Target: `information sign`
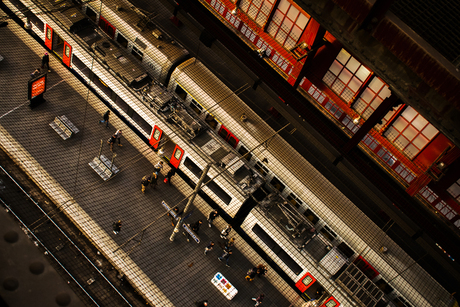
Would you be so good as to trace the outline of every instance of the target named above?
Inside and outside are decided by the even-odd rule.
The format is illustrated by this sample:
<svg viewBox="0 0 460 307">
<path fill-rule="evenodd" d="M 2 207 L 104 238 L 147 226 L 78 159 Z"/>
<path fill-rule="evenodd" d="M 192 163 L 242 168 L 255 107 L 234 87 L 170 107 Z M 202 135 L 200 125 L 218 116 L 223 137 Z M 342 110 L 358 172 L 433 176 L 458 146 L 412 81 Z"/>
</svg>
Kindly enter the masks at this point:
<svg viewBox="0 0 460 307">
<path fill-rule="evenodd" d="M 238 291 L 223 275 L 219 272 L 214 275 L 214 276 L 211 281 L 216 287 L 228 300 L 232 300 L 238 292 Z"/>
</svg>

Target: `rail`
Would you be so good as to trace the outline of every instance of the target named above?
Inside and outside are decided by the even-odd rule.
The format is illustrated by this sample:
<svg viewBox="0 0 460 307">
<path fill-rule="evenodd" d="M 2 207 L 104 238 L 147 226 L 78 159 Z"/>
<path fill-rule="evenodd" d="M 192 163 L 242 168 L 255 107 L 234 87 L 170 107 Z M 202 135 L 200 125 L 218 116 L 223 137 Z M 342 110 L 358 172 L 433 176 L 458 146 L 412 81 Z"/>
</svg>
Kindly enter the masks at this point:
<svg viewBox="0 0 460 307">
<path fill-rule="evenodd" d="M 99 274 L 126 303 L 128 306 L 133 307 L 130 303 L 106 277 L 101 271 L 86 255 L 67 235 L 55 222 L 40 206 L 18 183 L 1 165 L 0 168 L 10 179 L 35 205 L 42 213 L 56 228 L 78 251 L 88 262 Z M 34 238 L 46 251 L 72 279 L 97 306 L 100 306 L 93 298 L 76 279 L 52 253 L 28 227 L 11 208 L 8 204 L 6 204 L 0 197 L 0 200 L 5 206 L 15 217 L 27 230 Z"/>
</svg>

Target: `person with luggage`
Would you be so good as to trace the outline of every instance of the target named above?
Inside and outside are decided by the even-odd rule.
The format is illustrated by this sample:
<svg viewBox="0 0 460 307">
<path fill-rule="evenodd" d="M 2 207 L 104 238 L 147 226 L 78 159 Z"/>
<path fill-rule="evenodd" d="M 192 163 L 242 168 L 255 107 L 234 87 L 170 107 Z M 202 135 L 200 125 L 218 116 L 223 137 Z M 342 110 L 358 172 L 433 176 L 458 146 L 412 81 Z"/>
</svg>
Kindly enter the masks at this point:
<svg viewBox="0 0 460 307">
<path fill-rule="evenodd" d="M 257 269 L 258 268 L 254 267 L 248 271 L 245 278 L 246 280 L 252 282 L 256 276 L 257 274 Z"/>
<path fill-rule="evenodd" d="M 176 169 L 172 167 L 168 172 L 165 177 L 164 182 L 165 183 L 169 184 L 171 187 L 171 177 L 175 175 L 176 173 Z"/>
<path fill-rule="evenodd" d="M 147 175 L 143 177 L 141 183 L 141 189 L 142 193 L 145 193 L 146 187 L 150 184 L 152 177 L 153 176 L 149 176 Z"/>
</svg>

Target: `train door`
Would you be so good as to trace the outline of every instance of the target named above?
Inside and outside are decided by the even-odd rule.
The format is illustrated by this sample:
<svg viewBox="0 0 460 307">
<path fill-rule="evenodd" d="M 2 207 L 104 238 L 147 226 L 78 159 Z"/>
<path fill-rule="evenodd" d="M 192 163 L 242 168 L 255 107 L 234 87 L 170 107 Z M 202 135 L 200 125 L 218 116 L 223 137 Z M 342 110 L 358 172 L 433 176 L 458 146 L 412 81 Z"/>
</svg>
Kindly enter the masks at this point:
<svg viewBox="0 0 460 307">
<path fill-rule="evenodd" d="M 46 23 L 45 34 L 45 45 L 51 50 L 52 50 L 53 36 L 53 29 L 47 24 Z"/>
<path fill-rule="evenodd" d="M 149 139 L 149 144 L 153 146 L 154 149 L 157 149 L 162 135 L 163 133 L 164 132 L 155 125 L 152 131 L 151 135 Z"/>
<path fill-rule="evenodd" d="M 174 149 L 173 153 L 171 157 L 170 162 L 175 168 L 178 168 L 180 164 L 181 160 L 183 156 L 184 152 L 177 144 L 176 147 Z"/>
<path fill-rule="evenodd" d="M 66 42 L 64 42 L 63 59 L 63 63 L 69 67 L 71 67 L 71 63 L 72 47 Z"/>
<path fill-rule="evenodd" d="M 106 19 L 101 16 L 99 20 L 99 25 L 102 30 L 110 36 L 110 38 L 114 39 L 116 28 L 107 21 Z"/>
<path fill-rule="evenodd" d="M 64 45 L 65 41 L 55 32 L 53 31 L 52 45 L 52 49 L 56 55 L 57 54 L 61 59 L 63 58 L 64 50 Z"/>
<path fill-rule="evenodd" d="M 239 141 L 239 139 L 237 139 L 235 135 L 234 135 L 223 125 L 222 125 L 218 133 L 222 138 L 234 148 L 238 145 Z"/>
</svg>

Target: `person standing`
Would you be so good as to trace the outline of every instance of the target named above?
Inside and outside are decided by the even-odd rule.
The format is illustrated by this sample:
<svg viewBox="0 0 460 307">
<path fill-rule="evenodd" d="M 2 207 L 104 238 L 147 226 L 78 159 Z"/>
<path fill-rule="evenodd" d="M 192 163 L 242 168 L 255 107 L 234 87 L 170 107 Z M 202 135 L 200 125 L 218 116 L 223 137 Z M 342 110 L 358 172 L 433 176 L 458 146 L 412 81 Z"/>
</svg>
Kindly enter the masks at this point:
<svg viewBox="0 0 460 307">
<path fill-rule="evenodd" d="M 256 307 L 257 306 L 261 305 L 264 298 L 264 294 L 260 294 L 257 298 L 252 298 L 252 300 L 256 302 L 254 306 Z"/>
<path fill-rule="evenodd" d="M 190 226 L 190 228 L 196 235 L 198 235 L 199 230 L 202 223 L 202 220 L 199 220 L 197 221 L 193 224 Z M 187 231 L 186 233 L 187 241 L 190 242 L 190 235 Z"/>
<path fill-rule="evenodd" d="M 31 72 L 31 78 L 33 78 L 39 76 L 41 72 L 40 69 L 41 68 L 37 68 L 32 74 Z"/>
<path fill-rule="evenodd" d="M 224 246 L 224 249 L 227 249 L 234 246 L 235 238 L 231 238 Z"/>
<path fill-rule="evenodd" d="M 257 274 L 257 267 L 254 267 L 248 271 L 246 277 L 244 278 L 248 281 L 252 282 L 256 276 Z"/>
<path fill-rule="evenodd" d="M 175 175 L 176 174 L 176 170 L 175 168 L 171 168 L 166 175 L 164 181 L 164 183 L 168 183 L 171 187 L 171 177 Z"/>
<path fill-rule="evenodd" d="M 214 245 L 215 245 L 213 241 L 211 240 L 207 246 L 205 247 L 204 254 L 207 255 L 207 252 L 211 251 L 213 249 Z"/>
<path fill-rule="evenodd" d="M 105 121 L 106 125 L 106 128 L 109 128 L 109 122 L 110 110 L 108 110 L 104 113 L 103 118 L 103 119 L 98 122 L 100 123 L 104 123 Z"/>
<path fill-rule="evenodd" d="M 259 264 L 257 267 L 257 276 L 259 277 L 264 276 L 267 272 L 268 271 L 266 267 L 262 264 Z"/>
<path fill-rule="evenodd" d="M 225 259 L 226 263 L 226 266 L 229 267 L 230 267 L 229 263 L 229 259 L 232 254 L 232 250 L 230 248 L 225 250 L 224 251 L 222 255 L 223 256 L 218 257 L 219 262 L 220 261 L 224 261 Z"/>
<path fill-rule="evenodd" d="M 119 131 L 118 129 L 114 135 L 115 136 L 117 141 L 118 141 L 118 145 L 119 147 L 124 146 L 121 143 L 122 130 L 120 128 Z"/>
<path fill-rule="evenodd" d="M 49 56 L 47 52 L 46 51 L 42 58 L 42 66 L 40 66 L 44 69 L 48 70 L 48 72 L 51 72 L 49 65 Z"/>
<path fill-rule="evenodd" d="M 233 227 L 229 224 L 228 224 L 225 229 L 223 229 L 220 235 L 221 238 L 227 240 L 227 237 L 230 232 L 232 228 Z"/>
<path fill-rule="evenodd" d="M 210 212 L 207 219 L 209 227 L 211 228 L 212 226 L 212 224 L 215 218 L 219 216 L 219 214 L 217 210 L 214 210 Z"/>
<path fill-rule="evenodd" d="M 141 189 L 142 193 L 146 193 L 145 192 L 146 187 L 150 184 L 152 177 L 152 176 L 145 175 L 142 179 L 141 184 Z"/>
<path fill-rule="evenodd" d="M 163 161 L 159 161 L 155 166 L 154 164 L 154 174 L 155 172 L 158 176 L 163 167 Z"/>
<path fill-rule="evenodd" d="M 121 230 L 122 222 L 123 221 L 119 220 L 115 222 L 114 222 L 112 226 L 113 226 L 113 232 L 114 234 L 118 234 Z"/>
<path fill-rule="evenodd" d="M 153 173 L 152 175 L 151 182 L 150 180 L 151 186 L 154 188 L 152 189 L 156 189 L 156 187 L 158 184 L 158 175 L 155 173 Z"/>
<path fill-rule="evenodd" d="M 110 150 L 113 151 L 113 145 L 116 139 L 116 137 L 117 136 L 113 135 L 108 139 L 107 143 L 110 145 Z"/>
</svg>

